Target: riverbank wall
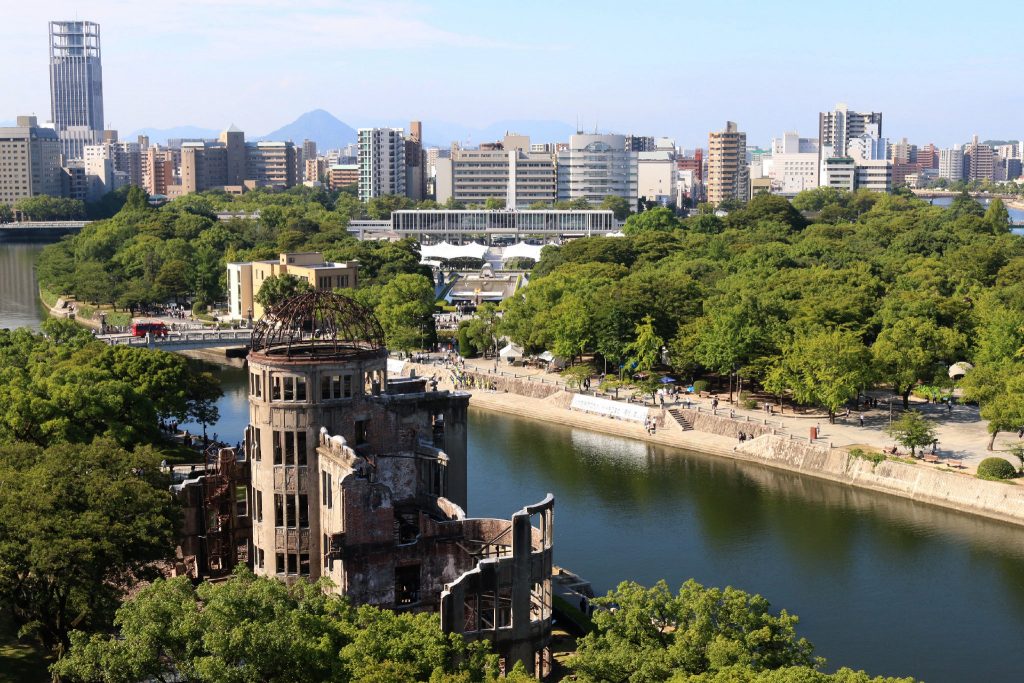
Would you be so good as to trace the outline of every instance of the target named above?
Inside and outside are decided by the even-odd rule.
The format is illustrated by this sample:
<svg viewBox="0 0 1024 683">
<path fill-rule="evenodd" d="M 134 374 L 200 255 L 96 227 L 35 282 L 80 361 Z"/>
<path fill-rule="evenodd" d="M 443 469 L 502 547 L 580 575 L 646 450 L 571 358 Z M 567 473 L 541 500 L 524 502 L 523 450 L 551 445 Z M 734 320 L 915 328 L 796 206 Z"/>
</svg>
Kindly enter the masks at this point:
<svg viewBox="0 0 1024 683">
<path fill-rule="evenodd" d="M 521 395 L 503 390 L 471 389 L 470 407 L 508 414 L 748 462 L 912 500 L 1018 525 L 1024 525 L 1024 487 L 1013 483 L 982 480 L 966 473 L 953 471 L 922 462 L 882 461 L 877 463 L 851 455 L 847 449 L 809 442 L 806 438 L 781 433 L 768 422 L 712 414 L 704 410 L 681 410 L 694 427 L 687 431 L 661 408 L 649 408 L 649 414 L 657 420 L 658 427 L 653 434 L 638 423 L 569 409 L 572 394 L 560 389 L 543 398 Z M 418 366 L 419 374 L 429 374 L 431 366 Z M 739 444 L 738 437 L 741 431 L 748 439 Z"/>
<path fill-rule="evenodd" d="M 734 457 L 761 463 L 773 467 L 834 481 L 1024 526 L 1024 487 L 1006 482 L 982 480 L 966 474 L 946 471 L 934 465 L 886 460 L 877 463 L 851 455 L 846 449 L 824 447 L 780 435 L 765 434 L 736 446 Z"/>
</svg>

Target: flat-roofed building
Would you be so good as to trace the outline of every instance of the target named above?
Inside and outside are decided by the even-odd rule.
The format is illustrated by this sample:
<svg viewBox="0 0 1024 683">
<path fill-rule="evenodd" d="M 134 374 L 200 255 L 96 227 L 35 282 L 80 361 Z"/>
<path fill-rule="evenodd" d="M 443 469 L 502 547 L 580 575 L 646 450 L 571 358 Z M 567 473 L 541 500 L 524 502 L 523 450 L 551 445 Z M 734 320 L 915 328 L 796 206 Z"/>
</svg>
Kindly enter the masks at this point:
<svg viewBox="0 0 1024 683">
<path fill-rule="evenodd" d="M 330 167 L 328 183 L 331 189 L 338 189 L 342 187 L 349 186 L 358 185 L 359 181 L 359 164 L 336 164 Z"/>
<path fill-rule="evenodd" d="M 437 201 L 443 203 L 450 199 L 465 204 L 483 204 L 489 199 L 501 199 L 507 208 L 524 208 L 536 203 L 553 204 L 557 197 L 555 156 L 551 153 L 532 153 L 528 136 L 506 135 L 501 142 L 488 145 L 488 149 L 466 150 L 453 145 L 448 158 L 438 158 L 434 161 L 435 175 L 435 196 Z"/>
<path fill-rule="evenodd" d="M 558 199 L 569 201 L 577 199 L 584 199 L 594 206 L 599 205 L 606 196 L 617 196 L 627 200 L 632 211 L 636 206 L 638 179 L 638 153 L 627 150 L 625 135 L 576 134 L 571 136 L 568 145 L 557 151 L 557 183 Z"/>
<path fill-rule="evenodd" d="M 261 318 L 265 311 L 255 298 L 266 279 L 273 276 L 290 275 L 304 281 L 317 290 L 332 290 L 336 288 L 355 288 L 358 283 L 358 262 L 325 262 L 320 252 L 303 252 L 299 253 L 282 253 L 277 260 L 227 263 L 229 298 L 229 317 L 236 320 Z"/>
<path fill-rule="evenodd" d="M 406 167 L 404 131 L 400 128 L 362 128 L 358 130 L 359 199 L 365 202 L 373 198 L 388 195 L 406 195 Z"/>
<path fill-rule="evenodd" d="M 19 199 L 42 194 L 60 197 L 63 193 L 61 158 L 61 142 L 54 129 L 39 127 L 35 116 L 18 116 L 16 126 L 0 128 L 0 203 L 12 204 Z"/>
</svg>

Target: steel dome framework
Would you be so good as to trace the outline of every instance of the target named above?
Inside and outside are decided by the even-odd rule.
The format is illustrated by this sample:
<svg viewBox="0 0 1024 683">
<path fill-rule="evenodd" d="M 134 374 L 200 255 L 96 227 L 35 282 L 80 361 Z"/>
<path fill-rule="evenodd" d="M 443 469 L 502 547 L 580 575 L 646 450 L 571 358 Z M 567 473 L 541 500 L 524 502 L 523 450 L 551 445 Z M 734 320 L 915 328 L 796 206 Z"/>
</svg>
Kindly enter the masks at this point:
<svg viewBox="0 0 1024 683">
<path fill-rule="evenodd" d="M 289 359 L 343 359 L 387 354 L 382 326 L 370 310 L 348 297 L 328 291 L 315 290 L 291 297 L 267 312 L 254 326 L 251 339 L 251 352 Z"/>
</svg>

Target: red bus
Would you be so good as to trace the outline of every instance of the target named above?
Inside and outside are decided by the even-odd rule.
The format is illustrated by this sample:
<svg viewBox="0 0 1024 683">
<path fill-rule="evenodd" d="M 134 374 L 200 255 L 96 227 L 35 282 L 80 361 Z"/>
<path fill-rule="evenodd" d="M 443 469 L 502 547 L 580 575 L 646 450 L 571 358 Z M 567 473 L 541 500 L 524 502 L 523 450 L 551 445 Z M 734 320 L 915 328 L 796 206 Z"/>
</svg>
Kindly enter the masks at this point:
<svg viewBox="0 0 1024 683">
<path fill-rule="evenodd" d="M 136 337 L 144 337 L 148 334 L 152 334 L 154 337 L 167 336 L 169 330 L 163 322 L 137 322 L 132 324 L 132 335 Z"/>
</svg>

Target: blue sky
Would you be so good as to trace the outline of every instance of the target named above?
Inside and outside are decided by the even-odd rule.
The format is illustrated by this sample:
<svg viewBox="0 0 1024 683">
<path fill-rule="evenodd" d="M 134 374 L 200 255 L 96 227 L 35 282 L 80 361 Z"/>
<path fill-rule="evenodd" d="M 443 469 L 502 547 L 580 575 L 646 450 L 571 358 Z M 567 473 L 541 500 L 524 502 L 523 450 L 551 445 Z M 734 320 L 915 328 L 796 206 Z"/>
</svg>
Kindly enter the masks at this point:
<svg viewBox="0 0 1024 683">
<path fill-rule="evenodd" d="M 1024 90 L 1021 86 L 1024 1 L 993 0 L 977 5 L 946 0 L 861 0 L 857 2 L 762 0 L 588 2 L 521 0 L 517 3 L 309 0 L 52 0 L 36 3 L 1 0 L 0 33 L 0 121 L 31 112 L 48 119 L 47 20 L 77 17 L 102 23 L 106 123 L 123 131 L 190 124 L 220 129 L 233 122 L 254 135 L 272 130 L 310 109 L 324 108 L 354 126 L 418 118 L 481 127 L 505 119 L 580 120 L 586 129 L 670 136 L 686 147 L 706 143 L 707 133 L 736 120 L 752 144 L 765 144 L 787 129 L 816 136 L 817 112 L 846 101 L 852 109 L 884 111 L 884 134 L 948 146 L 978 133 L 983 138 L 1024 138 Z"/>
</svg>

